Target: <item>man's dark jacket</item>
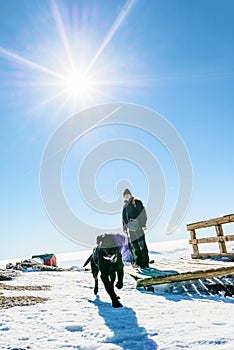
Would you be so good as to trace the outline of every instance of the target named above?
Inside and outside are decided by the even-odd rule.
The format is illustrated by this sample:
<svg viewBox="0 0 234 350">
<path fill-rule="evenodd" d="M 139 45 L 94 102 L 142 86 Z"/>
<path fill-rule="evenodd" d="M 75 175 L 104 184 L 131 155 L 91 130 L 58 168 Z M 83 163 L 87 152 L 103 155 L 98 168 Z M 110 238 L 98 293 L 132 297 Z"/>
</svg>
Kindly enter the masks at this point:
<svg viewBox="0 0 234 350">
<path fill-rule="evenodd" d="M 126 229 L 129 221 L 130 219 L 134 219 L 138 218 L 140 228 L 141 227 L 146 227 L 147 216 L 146 211 L 141 201 L 132 197 L 124 206 L 122 214 L 122 217 L 124 229 Z"/>
</svg>

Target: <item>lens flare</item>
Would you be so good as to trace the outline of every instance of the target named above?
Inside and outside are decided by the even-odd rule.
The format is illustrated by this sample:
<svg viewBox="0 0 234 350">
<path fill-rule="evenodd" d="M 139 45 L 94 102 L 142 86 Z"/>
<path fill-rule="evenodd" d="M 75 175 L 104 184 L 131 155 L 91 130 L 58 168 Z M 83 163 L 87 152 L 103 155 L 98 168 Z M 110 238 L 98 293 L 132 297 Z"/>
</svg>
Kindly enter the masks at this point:
<svg viewBox="0 0 234 350">
<path fill-rule="evenodd" d="M 52 57 L 42 63 L 38 62 L 39 56 L 34 59 L 25 56 L 8 49 L 0 46 L 0 56 L 7 58 L 8 60 L 18 64 L 18 69 L 23 70 L 23 75 L 27 74 L 27 79 L 25 86 L 34 88 L 39 87 L 43 99 L 34 109 L 44 106 L 52 101 L 57 103 L 57 112 L 67 106 L 72 106 L 72 113 L 76 112 L 78 107 L 83 108 L 91 104 L 98 103 L 99 97 L 105 96 L 107 99 L 110 95 L 109 87 L 124 85 L 128 86 L 131 79 L 121 79 L 121 75 L 117 67 L 113 67 L 112 60 L 108 57 L 100 62 L 100 59 L 106 48 L 110 43 L 123 22 L 131 11 L 136 1 L 137 0 L 127 0 L 115 20 L 105 34 L 99 45 L 91 55 L 88 48 L 91 46 L 92 38 L 82 36 L 84 31 L 85 23 L 76 18 L 76 31 L 72 26 L 72 19 L 70 22 L 65 16 L 67 8 L 60 9 L 56 0 L 50 0 L 50 7 L 53 20 L 56 31 L 56 45 L 52 44 L 52 51 L 46 44 L 44 48 L 46 52 L 52 52 Z M 57 46 L 57 40 L 62 49 Z M 59 50 L 54 52 L 54 46 Z M 130 84 L 135 85 L 135 79 Z M 53 55 L 54 60 L 51 65 L 51 61 Z M 45 87 L 44 91 L 41 87 Z"/>
<path fill-rule="evenodd" d="M 64 81 L 64 85 L 65 91 L 69 94 L 74 97 L 83 96 L 87 96 L 91 93 L 92 87 L 92 78 L 82 72 L 72 71 L 74 72 L 69 73 L 65 79 Z"/>
</svg>

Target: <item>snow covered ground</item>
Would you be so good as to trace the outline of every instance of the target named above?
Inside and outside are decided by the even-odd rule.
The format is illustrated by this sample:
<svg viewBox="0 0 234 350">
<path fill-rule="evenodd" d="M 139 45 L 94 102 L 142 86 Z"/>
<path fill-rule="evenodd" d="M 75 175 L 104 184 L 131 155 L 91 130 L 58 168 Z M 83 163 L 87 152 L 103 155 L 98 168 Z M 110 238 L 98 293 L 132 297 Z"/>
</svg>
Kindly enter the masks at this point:
<svg viewBox="0 0 234 350">
<path fill-rule="evenodd" d="M 17 279 L 7 283 L 13 285 L 52 285 L 51 290 L 39 291 L 4 291 L 4 295 L 32 295 L 50 298 L 45 304 L 39 304 L 28 307 L 17 307 L 0 311 L 0 349 L 36 349 L 50 350 L 65 349 L 100 350 L 167 350 L 187 349 L 202 350 L 212 349 L 229 350 L 234 350 L 234 317 L 234 299 L 218 296 L 193 294 L 184 292 L 173 294 L 170 290 L 170 286 L 160 287 L 153 293 L 135 289 L 135 282 L 130 276 L 126 275 L 124 288 L 118 292 L 124 307 L 119 309 L 112 308 L 109 298 L 101 283 L 99 297 L 93 296 L 93 279 L 90 273 L 73 271 L 75 272 L 37 272 L 25 273 Z M 151 256 L 157 261 L 178 259 L 189 255 L 190 251 L 186 241 L 175 241 L 175 242 L 151 244 L 150 248 Z M 59 255 L 60 266 L 80 265 L 88 256 L 88 252 Z"/>
</svg>

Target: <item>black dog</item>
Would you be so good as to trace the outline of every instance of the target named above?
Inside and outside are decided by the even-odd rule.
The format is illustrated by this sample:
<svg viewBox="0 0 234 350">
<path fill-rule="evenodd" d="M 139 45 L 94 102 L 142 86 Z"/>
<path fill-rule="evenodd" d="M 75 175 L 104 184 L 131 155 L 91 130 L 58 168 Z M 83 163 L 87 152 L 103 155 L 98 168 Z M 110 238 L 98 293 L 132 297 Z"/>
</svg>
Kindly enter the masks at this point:
<svg viewBox="0 0 234 350">
<path fill-rule="evenodd" d="M 85 267 L 91 261 L 91 266 L 92 272 L 95 282 L 94 294 L 96 295 L 98 292 L 98 274 L 100 270 L 102 280 L 104 284 L 106 290 L 110 297 L 112 301 L 112 306 L 116 308 L 122 306 L 118 299 L 119 299 L 114 290 L 114 284 L 116 277 L 116 272 L 118 279 L 116 286 L 119 290 L 123 287 L 124 265 L 122 260 L 122 256 L 114 235 L 115 234 L 105 234 L 97 236 L 97 246 L 94 250 L 92 255 L 88 259 L 83 266 Z"/>
</svg>

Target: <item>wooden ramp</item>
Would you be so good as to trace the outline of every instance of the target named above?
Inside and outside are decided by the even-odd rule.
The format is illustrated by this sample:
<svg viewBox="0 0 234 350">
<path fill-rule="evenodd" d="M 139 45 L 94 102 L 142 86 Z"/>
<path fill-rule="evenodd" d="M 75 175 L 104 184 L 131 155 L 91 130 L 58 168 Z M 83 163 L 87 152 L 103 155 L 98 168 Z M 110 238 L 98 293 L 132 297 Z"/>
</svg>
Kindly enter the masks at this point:
<svg viewBox="0 0 234 350">
<path fill-rule="evenodd" d="M 140 287 L 153 285 L 170 283 L 186 281 L 190 280 L 207 278 L 220 277 L 234 274 L 234 262 L 210 261 L 212 260 L 206 261 L 196 259 L 198 260 L 185 260 L 162 262 L 158 263 L 150 264 L 150 272 L 143 273 L 137 270 L 130 266 L 125 266 L 125 271 L 137 280 L 137 287 Z"/>
</svg>

